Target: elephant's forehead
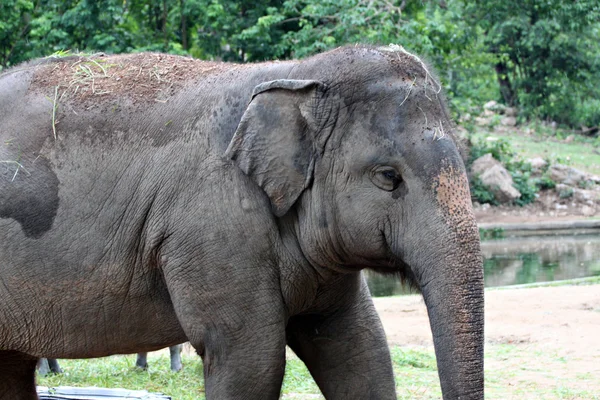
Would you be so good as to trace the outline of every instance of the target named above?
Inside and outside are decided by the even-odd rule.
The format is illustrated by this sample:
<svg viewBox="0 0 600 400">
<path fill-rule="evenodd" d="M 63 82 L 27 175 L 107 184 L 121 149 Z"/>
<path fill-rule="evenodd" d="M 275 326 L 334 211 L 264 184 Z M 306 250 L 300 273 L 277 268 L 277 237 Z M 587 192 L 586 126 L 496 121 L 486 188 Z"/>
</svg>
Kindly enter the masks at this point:
<svg viewBox="0 0 600 400">
<path fill-rule="evenodd" d="M 363 100 L 355 103 L 353 109 L 355 118 L 369 124 L 375 133 L 384 134 L 395 138 L 400 134 L 432 135 L 437 138 L 445 136 L 451 131 L 451 125 L 449 121 L 449 117 L 440 94 L 433 90 L 432 86 L 422 79 L 418 81 L 404 81 L 397 79 L 389 79 L 367 86 Z"/>
</svg>

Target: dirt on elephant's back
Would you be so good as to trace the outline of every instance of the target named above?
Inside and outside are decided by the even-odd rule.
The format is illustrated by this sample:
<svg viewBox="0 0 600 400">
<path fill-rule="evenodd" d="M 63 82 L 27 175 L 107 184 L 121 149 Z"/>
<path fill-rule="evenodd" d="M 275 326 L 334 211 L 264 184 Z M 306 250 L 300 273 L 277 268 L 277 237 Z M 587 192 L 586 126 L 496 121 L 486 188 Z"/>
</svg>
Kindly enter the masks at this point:
<svg viewBox="0 0 600 400">
<path fill-rule="evenodd" d="M 203 61 L 187 57 L 155 53 L 135 53 L 137 54 L 74 56 L 47 60 L 35 67 L 31 90 L 40 90 L 46 93 L 53 92 L 56 97 L 85 100 L 92 98 L 100 99 L 115 96 L 126 96 L 136 101 L 164 101 L 181 87 L 209 74 L 218 73 L 231 68 L 235 68 L 235 64 Z"/>
<path fill-rule="evenodd" d="M 558 392 L 563 389 L 600 395 L 600 285 L 486 290 L 485 300 L 486 375 L 505 389 L 505 395 L 490 398 L 505 398 L 512 399 L 523 398 L 521 390 L 525 387 L 537 387 Z M 426 308 L 420 295 L 406 296 L 375 299 L 375 304 L 383 323 L 389 342 L 394 345 L 424 347 L 433 347 Z M 564 398 L 551 395 L 543 398 Z M 574 396 L 565 398 L 589 398 Z"/>
</svg>

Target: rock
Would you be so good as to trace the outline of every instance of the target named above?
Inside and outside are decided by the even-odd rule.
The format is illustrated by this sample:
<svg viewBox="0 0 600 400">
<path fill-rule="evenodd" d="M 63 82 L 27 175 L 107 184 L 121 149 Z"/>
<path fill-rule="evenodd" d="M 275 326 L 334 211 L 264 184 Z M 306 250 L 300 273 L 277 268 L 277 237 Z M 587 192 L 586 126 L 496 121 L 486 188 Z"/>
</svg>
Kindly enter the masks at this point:
<svg viewBox="0 0 600 400">
<path fill-rule="evenodd" d="M 527 160 L 531 165 L 534 172 L 539 172 L 543 170 L 548 164 L 546 160 L 545 160 L 541 157 L 537 157 Z"/>
<path fill-rule="evenodd" d="M 577 186 L 581 182 L 586 179 L 586 174 L 583 172 L 575 168 L 560 164 L 552 164 L 549 169 L 550 176 L 552 180 L 558 183 L 562 183 L 571 186 Z"/>
<path fill-rule="evenodd" d="M 505 126 L 516 126 L 517 121 L 515 117 L 509 116 L 511 117 L 505 117 L 501 119 L 501 124 Z"/>
<path fill-rule="evenodd" d="M 564 141 L 565 143 L 569 143 L 573 142 L 574 138 L 574 135 L 570 135 L 566 137 Z"/>
<path fill-rule="evenodd" d="M 570 186 L 565 184 L 560 183 L 555 186 L 555 190 L 561 199 L 564 199 L 572 197 L 574 192 L 574 188 Z"/>
<path fill-rule="evenodd" d="M 512 107 L 506 107 L 504 111 L 504 114 L 508 117 L 516 117 L 517 113 L 517 112 L 516 108 Z"/>
<path fill-rule="evenodd" d="M 586 205 L 581 208 L 581 214 L 585 216 L 592 216 L 596 214 L 596 210 L 593 208 L 589 206 Z"/>
<path fill-rule="evenodd" d="M 474 161 L 472 167 L 472 173 L 479 176 L 481 181 L 494 195 L 497 201 L 501 203 L 506 203 L 520 197 L 521 195 L 518 190 L 513 187 L 513 182 L 512 178 L 508 172 L 499 161 L 495 160 L 489 153 Z"/>
<path fill-rule="evenodd" d="M 596 184 L 600 184 L 600 176 L 596 175 L 593 175 L 587 178 L 593 183 Z"/>
<path fill-rule="evenodd" d="M 574 188 L 573 191 L 573 198 L 577 201 L 582 202 L 586 202 L 590 200 L 592 200 L 598 195 L 593 191 Z"/>
<path fill-rule="evenodd" d="M 496 101 L 492 100 L 484 104 L 484 109 L 489 110 L 493 109 L 498 106 L 498 103 Z"/>
<path fill-rule="evenodd" d="M 493 117 L 495 114 L 492 110 L 486 109 L 485 109 L 481 115 L 484 117 Z"/>
<path fill-rule="evenodd" d="M 477 117 L 473 120 L 475 120 L 475 124 L 479 126 L 487 126 L 491 124 L 491 118 L 481 117 Z"/>
<path fill-rule="evenodd" d="M 465 113 L 460 116 L 458 120 L 460 122 L 458 123 L 468 122 L 472 120 L 472 115 L 469 113 Z"/>
<path fill-rule="evenodd" d="M 487 170 L 500 163 L 499 161 L 493 158 L 492 154 L 488 153 L 473 161 L 471 168 L 472 173 L 476 175 L 480 175 Z"/>
</svg>

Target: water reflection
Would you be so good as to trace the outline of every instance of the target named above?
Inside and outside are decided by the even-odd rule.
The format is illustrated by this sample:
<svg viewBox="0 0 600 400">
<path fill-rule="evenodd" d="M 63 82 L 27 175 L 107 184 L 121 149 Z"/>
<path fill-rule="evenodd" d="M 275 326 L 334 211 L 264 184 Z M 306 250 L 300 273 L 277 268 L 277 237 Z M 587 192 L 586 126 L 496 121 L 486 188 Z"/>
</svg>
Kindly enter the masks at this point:
<svg viewBox="0 0 600 400">
<path fill-rule="evenodd" d="M 484 261 L 484 277 L 486 287 L 502 286 L 578 278 L 600 275 L 600 234 L 584 234 L 583 235 L 539 236 L 517 237 L 483 241 L 481 245 Z M 378 297 L 411 293 L 408 289 L 402 286 L 397 278 L 366 272 L 367 281 L 373 296 Z"/>
<path fill-rule="evenodd" d="M 486 286 L 500 286 L 569 279 L 600 275 L 600 235 L 576 235 L 574 236 L 533 236 L 484 241 L 481 245 L 484 261 L 484 273 Z"/>
</svg>

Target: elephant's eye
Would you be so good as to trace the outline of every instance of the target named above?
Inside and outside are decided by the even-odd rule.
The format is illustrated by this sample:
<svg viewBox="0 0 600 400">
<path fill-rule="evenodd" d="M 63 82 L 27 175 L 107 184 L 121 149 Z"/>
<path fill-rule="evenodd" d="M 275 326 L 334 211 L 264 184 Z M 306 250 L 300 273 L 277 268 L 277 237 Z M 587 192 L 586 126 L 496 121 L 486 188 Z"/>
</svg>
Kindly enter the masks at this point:
<svg viewBox="0 0 600 400">
<path fill-rule="evenodd" d="M 393 167 L 387 166 L 380 166 L 373 169 L 371 173 L 371 179 L 374 184 L 381 189 L 388 191 L 393 191 L 399 186 L 402 181 L 400 174 Z"/>
</svg>

